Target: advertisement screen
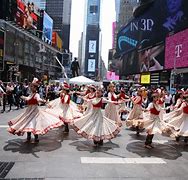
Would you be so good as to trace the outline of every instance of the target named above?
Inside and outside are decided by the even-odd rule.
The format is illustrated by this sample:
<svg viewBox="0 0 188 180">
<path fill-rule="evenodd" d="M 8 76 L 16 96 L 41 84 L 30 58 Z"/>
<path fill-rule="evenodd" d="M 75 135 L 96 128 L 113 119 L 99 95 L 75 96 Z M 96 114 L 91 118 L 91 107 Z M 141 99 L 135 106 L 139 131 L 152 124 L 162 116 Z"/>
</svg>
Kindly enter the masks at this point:
<svg viewBox="0 0 188 180">
<path fill-rule="evenodd" d="M 142 74 L 141 77 L 141 84 L 150 84 L 150 74 Z"/>
<path fill-rule="evenodd" d="M 188 55 L 187 51 L 188 43 L 188 29 L 185 30 L 167 38 L 166 40 L 165 57 L 165 68 L 168 69 L 179 68 L 184 67 L 188 67 Z"/>
<path fill-rule="evenodd" d="M 39 16 L 35 13 L 36 11 L 35 12 L 36 7 L 35 9 L 35 4 L 33 3 L 24 3 L 23 1 L 19 0 L 17 0 L 17 9 L 15 19 L 17 24 L 25 29 L 29 30 L 36 29 L 37 29 L 39 21 Z"/>
<path fill-rule="evenodd" d="M 142 50 L 139 51 L 135 50 L 123 56 L 122 60 L 118 62 L 122 62 L 122 64 L 118 63 L 120 64 L 119 67 L 121 70 L 121 75 L 137 74 L 139 73 L 146 72 L 159 71 L 164 69 L 164 45 L 160 45 L 148 49 Z"/>
<path fill-rule="evenodd" d="M 95 59 L 88 59 L 88 72 L 95 72 Z"/>
<path fill-rule="evenodd" d="M 89 40 L 89 53 L 96 53 L 96 40 Z"/>
<path fill-rule="evenodd" d="M 44 11 L 43 20 L 43 38 L 48 40 L 51 41 L 52 41 L 52 37 L 53 27 L 53 21 L 51 17 L 45 12 Z"/>
<path fill-rule="evenodd" d="M 156 45 L 160 42 L 164 41 L 166 37 L 171 32 L 178 32 L 188 27 L 188 0 L 155 0 L 151 5 L 144 14 L 136 18 L 135 18 L 119 31 L 117 38 L 117 42 L 116 53 L 120 56 L 129 52 L 135 49 L 142 49 Z"/>
</svg>

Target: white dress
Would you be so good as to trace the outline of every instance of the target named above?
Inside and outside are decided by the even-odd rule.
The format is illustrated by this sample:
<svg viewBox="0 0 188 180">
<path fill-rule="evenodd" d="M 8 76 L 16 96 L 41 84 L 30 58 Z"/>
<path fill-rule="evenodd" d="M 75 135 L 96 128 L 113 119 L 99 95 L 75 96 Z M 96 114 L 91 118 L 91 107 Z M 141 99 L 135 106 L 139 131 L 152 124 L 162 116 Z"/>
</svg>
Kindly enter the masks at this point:
<svg viewBox="0 0 188 180">
<path fill-rule="evenodd" d="M 93 109 L 91 101 L 86 102 L 88 101 L 84 101 L 84 105 L 82 106 L 86 106 L 86 112 L 85 110 L 84 115 L 88 114 L 91 110 L 92 112 L 92 107 Z M 85 98 L 90 100 L 94 98 L 95 98 L 95 93 L 92 94 L 90 93 L 86 95 Z"/>
<path fill-rule="evenodd" d="M 162 107 L 161 106 L 157 104 L 152 102 L 153 103 L 150 103 L 147 109 L 150 112 L 148 113 L 144 113 L 143 129 L 144 127 L 148 133 L 149 132 L 150 134 L 154 134 L 158 133 L 162 134 L 164 130 L 165 126 L 164 122 L 162 121 L 160 117 L 160 113 L 162 109 Z"/>
<path fill-rule="evenodd" d="M 26 99 L 28 106 L 24 113 L 13 119 L 8 123 L 10 127 L 8 129 L 9 132 L 13 134 L 22 135 L 26 132 L 30 132 L 34 134 L 41 134 L 43 135 L 47 133 L 50 129 L 55 128 L 56 128 L 63 125 L 64 124 L 62 120 L 60 120 L 58 116 L 54 114 L 49 113 L 40 108 L 39 109 L 38 102 L 42 100 L 39 95 L 38 93 L 35 93 L 26 98 Z"/>
<path fill-rule="evenodd" d="M 105 117 L 106 117 L 115 121 L 120 125 L 118 126 L 122 126 L 122 124 L 119 113 L 119 109 L 118 105 L 114 104 L 110 102 L 109 101 L 105 108 Z M 115 93 L 109 92 L 108 95 L 108 100 L 111 101 L 117 102 L 117 95 Z"/>
<path fill-rule="evenodd" d="M 181 115 L 182 111 L 183 110 L 178 108 L 180 108 L 182 103 L 183 103 L 183 100 L 179 98 L 177 101 L 175 106 L 173 107 L 175 107 L 173 111 L 169 113 L 164 115 L 163 120 L 167 123 L 174 118 L 180 115 Z"/>
<path fill-rule="evenodd" d="M 62 120 L 67 123 L 69 123 L 74 119 L 83 116 L 83 115 L 78 108 L 78 107 L 74 102 L 70 100 L 70 95 L 63 95 L 63 96 L 52 101 L 48 104 L 49 108 L 46 108 L 45 111 L 50 113 L 55 114 Z"/>
<path fill-rule="evenodd" d="M 110 119 L 103 115 L 101 110 L 103 98 L 95 98 L 91 100 L 93 108 L 92 109 L 89 113 L 80 118 L 76 119 L 75 120 L 71 122 L 71 125 L 76 132 L 80 135 L 88 139 L 92 139 L 96 141 L 104 140 L 107 139 L 111 139 L 115 137 L 120 131 L 120 129 L 119 127 L 114 120 Z"/>
<path fill-rule="evenodd" d="M 143 121 L 143 114 L 142 105 L 142 101 L 143 101 L 141 96 L 135 96 L 137 97 L 133 98 L 134 105 L 133 108 L 128 115 L 126 122 L 126 125 L 129 127 L 133 126 L 137 127 L 135 126 L 140 126 L 141 121 Z"/>
<path fill-rule="evenodd" d="M 187 138 L 188 134 L 188 104 L 187 102 L 183 102 L 181 106 L 178 110 L 182 111 L 180 115 L 173 118 L 169 121 L 167 125 L 171 128 L 172 128 L 176 131 L 174 132 L 173 132 L 175 136 L 186 136 Z"/>
</svg>

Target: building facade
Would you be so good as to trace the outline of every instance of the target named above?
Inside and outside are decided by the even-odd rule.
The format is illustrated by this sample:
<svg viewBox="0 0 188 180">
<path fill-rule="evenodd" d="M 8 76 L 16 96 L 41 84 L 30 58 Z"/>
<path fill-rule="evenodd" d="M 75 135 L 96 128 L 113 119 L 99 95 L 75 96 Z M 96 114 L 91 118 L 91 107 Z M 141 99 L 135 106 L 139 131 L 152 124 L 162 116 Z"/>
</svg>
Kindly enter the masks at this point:
<svg viewBox="0 0 188 180">
<path fill-rule="evenodd" d="M 9 22 L 2 20 L 0 20 L 0 25 L 3 30 L 4 38 L 4 43 L 0 45 L 2 50 L 2 46 L 4 51 L 3 56 L 3 65 L 0 71 L 0 79 L 6 82 L 9 81 L 15 81 L 17 80 L 22 81 L 27 78 L 30 82 L 35 76 L 41 79 L 43 75 L 47 75 L 49 79 L 58 79 L 62 77 L 62 69 L 55 59 L 54 57 L 62 53 L 50 45 L 44 42 L 39 38 L 35 36 L 27 31 L 19 28 L 15 26 Z"/>
<path fill-rule="evenodd" d="M 69 51 L 69 47 L 70 31 L 70 26 L 71 12 L 71 8 L 72 0 L 46 0 L 46 12 L 52 17 L 54 24 L 54 29 L 56 30 L 63 41 L 63 48 L 65 52 Z"/>
<path fill-rule="evenodd" d="M 86 9 L 86 13 L 85 26 L 83 34 L 83 38 L 82 59 L 82 63 L 81 63 L 84 68 L 84 72 L 83 72 L 85 76 L 95 79 L 97 78 L 99 73 L 100 55 L 100 7 L 101 3 L 100 0 L 88 0 L 87 2 Z"/>
</svg>

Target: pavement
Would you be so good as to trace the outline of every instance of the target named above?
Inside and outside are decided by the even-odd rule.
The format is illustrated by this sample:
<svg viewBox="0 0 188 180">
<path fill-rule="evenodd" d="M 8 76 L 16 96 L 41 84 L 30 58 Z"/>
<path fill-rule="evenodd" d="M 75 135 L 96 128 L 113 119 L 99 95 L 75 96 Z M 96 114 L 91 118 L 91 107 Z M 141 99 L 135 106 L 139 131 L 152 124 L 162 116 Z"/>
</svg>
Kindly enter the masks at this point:
<svg viewBox="0 0 188 180">
<path fill-rule="evenodd" d="M 110 141 L 105 141 L 103 147 L 95 147 L 92 141 L 83 138 L 79 136 L 71 129 L 69 134 L 64 134 L 62 128 L 52 130 L 48 134 L 39 137 L 40 141 L 38 145 L 24 143 L 26 136 L 16 136 L 12 135 L 7 132 L 7 122 L 21 113 L 24 109 L 20 110 L 15 110 L 11 112 L 0 114 L 0 179 L 20 179 L 71 180 L 118 180 L 122 179 L 131 180 L 188 180 L 188 146 L 183 141 L 177 144 L 174 140 L 160 135 L 155 135 L 153 145 L 156 147 L 150 150 L 144 148 L 145 133 L 142 133 L 138 138 L 135 134 L 135 132 L 128 130 L 124 126 L 117 138 L 113 139 Z"/>
</svg>

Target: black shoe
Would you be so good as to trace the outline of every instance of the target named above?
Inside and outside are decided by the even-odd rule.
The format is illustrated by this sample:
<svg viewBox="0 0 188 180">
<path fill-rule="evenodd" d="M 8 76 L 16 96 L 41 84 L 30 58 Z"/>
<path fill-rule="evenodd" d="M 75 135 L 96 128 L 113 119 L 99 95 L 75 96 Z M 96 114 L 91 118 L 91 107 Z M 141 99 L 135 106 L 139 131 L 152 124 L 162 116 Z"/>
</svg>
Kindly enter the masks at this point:
<svg viewBox="0 0 188 180">
<path fill-rule="evenodd" d="M 2 110 L 1 113 L 4 113 L 4 110 Z"/>
<path fill-rule="evenodd" d="M 39 143 L 39 139 L 34 139 L 34 143 L 37 143 L 35 144 Z"/>
<path fill-rule="evenodd" d="M 176 136 L 175 138 L 177 143 L 178 142 L 180 141 L 180 136 Z"/>
<path fill-rule="evenodd" d="M 140 134 L 140 132 L 137 131 L 136 134 L 138 137 Z"/>
<path fill-rule="evenodd" d="M 101 140 L 97 143 L 102 146 L 103 144 L 103 140 Z"/>
</svg>

